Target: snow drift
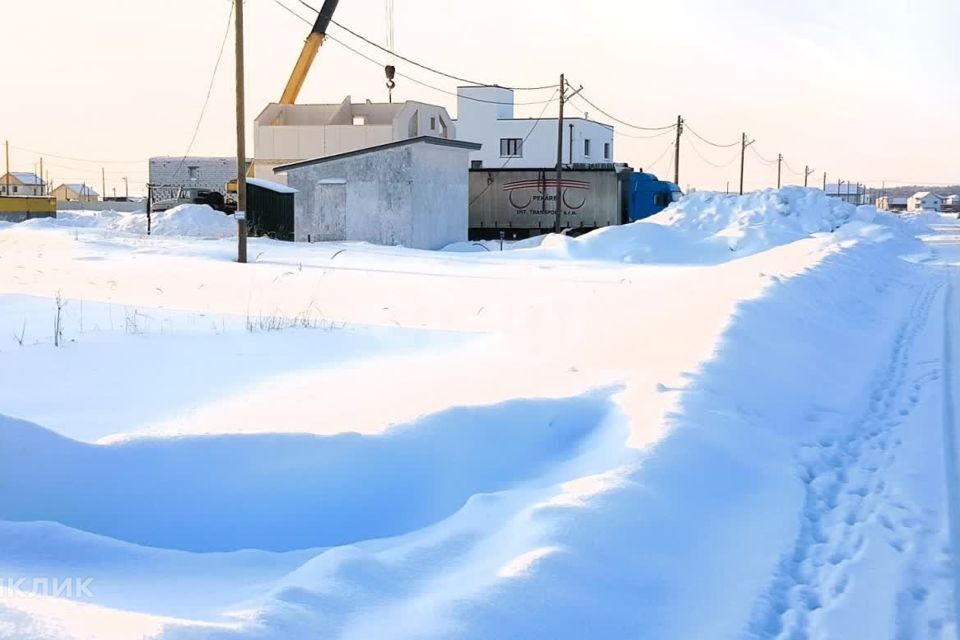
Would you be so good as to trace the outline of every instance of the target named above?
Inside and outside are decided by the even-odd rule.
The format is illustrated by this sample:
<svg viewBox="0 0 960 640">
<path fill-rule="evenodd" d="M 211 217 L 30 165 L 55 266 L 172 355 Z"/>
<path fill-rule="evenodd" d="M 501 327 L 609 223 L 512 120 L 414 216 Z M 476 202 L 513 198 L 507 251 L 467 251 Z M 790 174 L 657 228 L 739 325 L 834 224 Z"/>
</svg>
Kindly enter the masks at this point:
<svg viewBox="0 0 960 640">
<path fill-rule="evenodd" d="M 906 226 L 895 216 L 877 211 L 873 206 L 855 206 L 827 196 L 819 189 L 788 187 L 780 190 L 768 190 L 742 196 L 703 192 L 692 193 L 655 216 L 632 224 L 605 228 L 577 237 L 553 234 L 505 247 L 514 250 L 512 256 L 543 257 L 635 263 L 713 264 L 758 253 L 817 234 L 834 232 L 855 222 L 847 234 L 877 234 L 873 225 L 881 225 L 891 233 L 905 232 Z M 910 229 L 911 236 L 919 230 L 915 220 Z M 481 243 L 489 250 L 495 243 Z M 456 246 L 455 250 L 468 250 L 462 246 Z"/>
<path fill-rule="evenodd" d="M 217 211 L 207 205 L 184 204 L 166 211 L 152 214 L 151 219 L 151 234 L 158 236 L 183 236 L 201 238 L 226 238 L 236 235 L 236 223 L 233 217 Z M 112 211 L 59 211 L 56 219 L 38 219 L 21 223 L 22 225 L 35 228 L 50 227 L 68 227 L 93 228 L 138 235 L 147 235 L 147 217 L 145 213 L 128 213 Z"/>
</svg>

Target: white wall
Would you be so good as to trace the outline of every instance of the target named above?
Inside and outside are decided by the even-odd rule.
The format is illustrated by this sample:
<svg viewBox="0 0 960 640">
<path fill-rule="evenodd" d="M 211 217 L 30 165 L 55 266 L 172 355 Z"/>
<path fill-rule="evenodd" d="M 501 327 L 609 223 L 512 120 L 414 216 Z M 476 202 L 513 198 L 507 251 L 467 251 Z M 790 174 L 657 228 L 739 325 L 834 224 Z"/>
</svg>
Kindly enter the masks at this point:
<svg viewBox="0 0 960 640">
<path fill-rule="evenodd" d="M 911 197 L 908 203 L 908 210 L 917 212 L 922 211 L 929 211 L 938 212 L 942 209 L 943 203 L 943 199 L 935 194 L 931 194 L 922 199 Z"/>
<path fill-rule="evenodd" d="M 468 229 L 468 150 L 422 143 L 416 143 L 328 161 L 287 171 L 287 182 L 298 190 L 295 199 L 295 240 L 303 241 L 332 240 L 363 241 L 384 245 L 398 245 L 421 249 L 439 249 L 451 243 L 467 240 Z"/>
<path fill-rule="evenodd" d="M 558 125 L 557 118 L 533 119 L 513 119 L 513 91 L 496 87 L 460 87 L 458 91 L 458 118 L 456 122 L 458 139 L 483 144 L 482 150 L 471 153 L 470 161 L 481 161 L 486 169 L 506 166 L 512 168 L 548 168 L 556 166 Z M 615 161 L 614 127 L 581 118 L 565 118 L 563 129 L 563 163 L 590 164 L 608 164 Z M 521 157 L 508 158 L 501 156 L 501 139 L 527 139 L 523 144 Z M 585 140 L 590 140 L 591 152 L 589 156 L 585 153 Z M 604 156 L 604 144 L 609 144 L 609 157 Z M 571 124 L 573 149 L 571 157 Z"/>
<path fill-rule="evenodd" d="M 185 158 L 177 157 L 157 157 L 149 159 L 149 180 L 151 184 L 202 188 L 225 193 L 226 182 L 237 178 L 237 162 L 235 157 L 189 157 Z M 197 168 L 195 172 L 196 178 L 191 178 L 191 167 Z"/>
<path fill-rule="evenodd" d="M 39 185 L 35 186 L 29 185 L 18 185 L 11 180 L 10 189 L 10 195 L 17 196 L 36 196 L 47 195 L 42 193 L 43 188 Z M 7 195 L 6 190 L 6 184 L 2 181 L 0 181 L 0 195 Z"/>
</svg>

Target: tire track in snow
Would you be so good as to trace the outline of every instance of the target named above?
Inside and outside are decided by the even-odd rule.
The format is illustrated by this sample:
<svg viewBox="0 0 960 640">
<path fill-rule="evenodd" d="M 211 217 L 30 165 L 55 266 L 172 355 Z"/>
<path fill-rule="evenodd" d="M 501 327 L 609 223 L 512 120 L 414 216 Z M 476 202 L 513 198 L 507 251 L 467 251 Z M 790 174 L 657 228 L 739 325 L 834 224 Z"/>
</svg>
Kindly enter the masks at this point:
<svg viewBox="0 0 960 640">
<path fill-rule="evenodd" d="M 891 357 L 870 394 L 870 403 L 863 416 L 853 422 L 845 437 L 821 437 L 816 443 L 801 450 L 799 455 L 805 491 L 800 532 L 792 550 L 783 557 L 767 593 L 760 598 L 748 630 L 748 637 L 764 639 L 779 638 L 801 639 L 809 637 L 812 631 L 811 615 L 845 593 L 849 585 L 848 565 L 862 550 L 865 539 L 860 529 L 873 517 L 887 489 L 882 472 L 893 460 L 895 448 L 901 444 L 893 432 L 918 402 L 917 387 L 938 377 L 928 376 L 917 379 L 908 403 L 898 410 L 901 390 L 906 387 L 911 347 L 923 328 L 940 285 L 927 286 L 916 298 L 906 319 L 896 333 Z M 894 536 L 889 543 L 900 552 L 905 551 L 908 541 Z"/>
<path fill-rule="evenodd" d="M 957 440 L 953 394 L 955 388 L 953 374 L 953 347 L 951 326 L 953 303 L 953 283 L 952 278 L 948 278 L 946 300 L 944 308 L 943 397 L 943 423 L 946 482 L 951 566 L 953 579 L 953 600 L 956 637 L 960 640 L 960 461 L 958 461 Z"/>
</svg>

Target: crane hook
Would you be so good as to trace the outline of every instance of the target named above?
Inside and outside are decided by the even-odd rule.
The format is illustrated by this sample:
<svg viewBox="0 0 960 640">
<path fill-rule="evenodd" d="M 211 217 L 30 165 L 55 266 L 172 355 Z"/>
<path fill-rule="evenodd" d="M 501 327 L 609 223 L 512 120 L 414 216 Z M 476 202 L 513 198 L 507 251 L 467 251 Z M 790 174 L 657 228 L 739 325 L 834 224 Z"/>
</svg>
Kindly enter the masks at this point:
<svg viewBox="0 0 960 640">
<path fill-rule="evenodd" d="M 396 82 L 394 80 L 396 73 L 395 66 L 391 65 L 385 65 L 385 73 L 387 80 L 386 85 L 388 89 L 389 95 L 389 101 L 392 105 L 392 96 L 393 90 L 396 86 Z"/>
</svg>

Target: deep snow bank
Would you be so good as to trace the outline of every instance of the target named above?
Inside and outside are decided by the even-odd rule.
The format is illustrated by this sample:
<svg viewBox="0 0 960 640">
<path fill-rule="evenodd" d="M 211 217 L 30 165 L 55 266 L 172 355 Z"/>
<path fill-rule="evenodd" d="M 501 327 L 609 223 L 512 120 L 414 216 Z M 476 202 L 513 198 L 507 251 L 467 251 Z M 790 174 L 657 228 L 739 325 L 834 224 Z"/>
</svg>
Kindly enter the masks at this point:
<svg viewBox="0 0 960 640">
<path fill-rule="evenodd" d="M 852 223 L 857 223 L 845 232 L 845 237 L 864 233 L 875 239 L 879 225 L 889 234 L 914 235 L 923 221 L 902 222 L 897 216 L 879 212 L 872 206 L 855 206 L 834 198 L 828 198 L 821 190 L 789 187 L 778 190 L 768 190 L 743 196 L 703 192 L 691 194 L 649 219 L 622 226 L 604 228 L 576 238 L 554 234 L 537 239 L 537 248 L 514 244 L 515 256 L 545 257 L 637 263 L 713 264 L 757 253 L 820 233 L 832 233 Z"/>
<path fill-rule="evenodd" d="M 690 379 L 666 438 L 650 449 L 567 486 L 542 482 L 542 492 L 522 486 L 473 499 L 441 524 L 394 539 L 370 541 L 324 551 L 281 583 L 251 622 L 239 630 L 168 629 L 165 638 L 269 639 L 315 635 L 333 638 L 651 638 L 885 637 L 883 633 L 833 633 L 823 611 L 844 610 L 861 623 L 893 629 L 893 596 L 877 607 L 870 567 L 857 568 L 858 538 L 876 549 L 886 546 L 883 527 L 872 524 L 895 512 L 901 487 L 881 485 L 888 449 L 875 449 L 907 432 L 912 409 L 910 362 L 929 359 L 917 338 L 937 289 L 920 267 L 896 259 L 896 243 L 863 243 L 833 255 L 809 272 L 775 284 L 765 298 L 741 304 L 712 361 Z M 948 580 L 928 583 L 930 598 L 941 602 Z M 887 579 L 890 589 L 909 594 L 909 584 Z"/>
<path fill-rule="evenodd" d="M 217 211 L 207 205 L 186 204 L 161 212 L 152 214 L 151 233 L 158 236 L 184 236 L 204 238 L 224 238 L 236 235 L 236 223 L 233 217 Z M 145 235 L 147 231 L 147 217 L 145 213 L 127 213 L 112 211 L 59 211 L 56 219 L 38 219 L 25 222 L 21 225 L 32 227 L 68 227 L 93 228 L 132 234 Z"/>
<path fill-rule="evenodd" d="M 612 407 L 605 392 L 562 400 L 517 400 L 492 407 L 451 409 L 375 437 L 348 433 L 330 437 L 279 434 L 141 440 L 96 446 L 73 441 L 31 424 L 0 416 L 0 486 L 6 487 L 0 520 L 57 522 L 82 530 L 142 545 L 199 552 L 257 549 L 288 551 L 398 535 L 430 525 L 457 511 L 473 495 L 496 491 L 539 474 L 570 455 L 601 425 Z"/>
</svg>

